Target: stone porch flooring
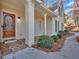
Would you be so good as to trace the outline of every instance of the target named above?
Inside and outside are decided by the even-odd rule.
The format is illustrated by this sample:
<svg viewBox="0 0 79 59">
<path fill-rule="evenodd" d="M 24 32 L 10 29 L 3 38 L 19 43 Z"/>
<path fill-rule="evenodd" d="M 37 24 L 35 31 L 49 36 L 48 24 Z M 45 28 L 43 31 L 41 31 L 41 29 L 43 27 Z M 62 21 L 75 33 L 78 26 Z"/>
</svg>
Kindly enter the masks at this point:
<svg viewBox="0 0 79 59">
<path fill-rule="evenodd" d="M 70 36 L 72 37 L 68 37 L 63 48 L 58 52 L 48 52 L 50 53 L 45 52 L 32 48 L 26 48 L 15 53 L 12 53 L 7 55 L 2 58 L 5 59 L 79 59 L 79 44 L 76 42 L 75 37 L 76 36 Z"/>
<path fill-rule="evenodd" d="M 3 43 L 2 43 L 0 48 L 1 48 L 3 56 L 4 55 L 6 55 L 11 53 L 12 51 L 12 49 L 16 51 L 22 50 L 23 49 L 27 47 L 27 45 L 25 43 L 25 39 L 22 39 L 18 40 L 10 40 L 13 42 Z"/>
</svg>

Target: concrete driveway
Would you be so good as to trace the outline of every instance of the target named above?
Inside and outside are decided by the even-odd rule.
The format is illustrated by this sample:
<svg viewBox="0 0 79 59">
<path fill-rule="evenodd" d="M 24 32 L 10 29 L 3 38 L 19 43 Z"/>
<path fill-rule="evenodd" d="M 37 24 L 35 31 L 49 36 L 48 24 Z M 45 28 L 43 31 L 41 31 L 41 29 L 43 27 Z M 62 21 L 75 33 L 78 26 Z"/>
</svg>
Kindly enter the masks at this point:
<svg viewBox="0 0 79 59">
<path fill-rule="evenodd" d="M 58 52 L 48 52 L 50 53 L 45 52 L 32 48 L 26 48 L 15 53 L 9 54 L 3 57 L 3 59 L 79 59 L 79 44 L 76 42 L 75 37 L 76 36 L 70 36 L 72 37 L 68 37 L 63 48 Z"/>
</svg>

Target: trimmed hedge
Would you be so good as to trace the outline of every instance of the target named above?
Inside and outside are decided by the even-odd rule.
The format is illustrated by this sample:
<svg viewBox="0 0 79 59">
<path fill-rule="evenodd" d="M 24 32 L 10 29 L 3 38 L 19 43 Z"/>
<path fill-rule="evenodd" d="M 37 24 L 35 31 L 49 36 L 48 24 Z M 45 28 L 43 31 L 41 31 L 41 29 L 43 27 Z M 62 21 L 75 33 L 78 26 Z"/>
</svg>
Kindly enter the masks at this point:
<svg viewBox="0 0 79 59">
<path fill-rule="evenodd" d="M 47 48 L 51 49 L 52 48 L 52 44 L 49 36 L 45 35 L 43 35 L 39 37 L 39 39 L 38 43 L 39 47 L 43 48 Z"/>
<path fill-rule="evenodd" d="M 38 43 L 37 43 L 39 47 L 44 48 L 46 48 L 51 49 L 53 46 L 54 42 L 57 42 L 58 40 L 59 39 L 63 36 L 65 32 L 63 31 L 58 31 L 57 35 L 54 35 L 50 37 L 46 35 L 41 35 L 39 38 Z"/>
<path fill-rule="evenodd" d="M 52 37 L 51 35 L 51 39 L 53 42 L 57 42 L 59 38 L 57 35 L 53 35 Z"/>
<path fill-rule="evenodd" d="M 57 35 L 60 39 L 65 33 L 64 31 L 58 31 Z"/>
</svg>

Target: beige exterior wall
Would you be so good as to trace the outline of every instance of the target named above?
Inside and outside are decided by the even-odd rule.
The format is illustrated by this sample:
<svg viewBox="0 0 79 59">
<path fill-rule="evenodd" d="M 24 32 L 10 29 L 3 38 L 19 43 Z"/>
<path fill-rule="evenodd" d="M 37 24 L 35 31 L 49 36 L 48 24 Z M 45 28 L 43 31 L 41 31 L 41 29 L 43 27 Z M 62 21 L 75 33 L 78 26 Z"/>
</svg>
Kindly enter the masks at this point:
<svg viewBox="0 0 79 59">
<path fill-rule="evenodd" d="M 19 6 L 19 9 L 17 5 L 14 5 L 6 3 L 5 4 L 3 3 L 1 7 L 1 12 L 4 12 L 2 11 L 6 12 L 11 13 L 16 15 L 16 37 L 14 38 L 18 39 L 25 38 L 25 33 L 26 35 L 25 30 L 25 12 L 23 8 L 22 10 Z M 21 19 L 21 22 L 18 22 L 18 17 L 21 17 L 20 21 Z M 1 18 L 0 20 L 2 21 Z"/>
<path fill-rule="evenodd" d="M 52 34 L 52 17 L 51 19 L 47 19 L 47 33 L 50 37 Z"/>
<path fill-rule="evenodd" d="M 64 26 L 63 29 L 62 28 L 62 23 L 64 23 L 63 18 L 59 16 L 57 17 L 55 17 L 47 18 L 47 23 L 46 21 L 47 25 L 46 23 L 47 33 L 47 35 L 51 36 L 52 35 L 56 35 L 59 30 L 60 30 L 64 30 Z M 35 36 L 44 35 L 45 30 L 44 23 L 45 25 L 44 20 L 45 19 L 35 19 L 34 28 L 35 26 L 34 34 Z M 59 22 L 59 29 L 58 28 L 58 23 L 57 26 L 57 32 L 55 32 L 55 21 Z"/>
<path fill-rule="evenodd" d="M 44 35 L 44 20 L 36 19 L 35 18 L 34 29 L 35 27 L 34 34 L 35 36 Z"/>
</svg>

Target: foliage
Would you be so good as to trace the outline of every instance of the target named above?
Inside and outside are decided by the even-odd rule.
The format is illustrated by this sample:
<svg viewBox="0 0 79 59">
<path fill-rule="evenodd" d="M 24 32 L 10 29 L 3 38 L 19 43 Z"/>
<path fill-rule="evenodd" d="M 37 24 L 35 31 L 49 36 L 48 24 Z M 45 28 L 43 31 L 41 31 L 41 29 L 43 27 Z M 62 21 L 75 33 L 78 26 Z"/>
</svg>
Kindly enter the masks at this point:
<svg viewBox="0 0 79 59">
<path fill-rule="evenodd" d="M 64 31 L 58 31 L 57 36 L 60 38 L 65 34 Z"/>
<path fill-rule="evenodd" d="M 45 39 L 49 39 L 49 36 L 47 35 L 42 35 L 39 37 L 39 41 Z"/>
<path fill-rule="evenodd" d="M 53 42 L 57 42 L 59 38 L 57 35 L 55 35 L 51 36 L 52 43 Z"/>
<path fill-rule="evenodd" d="M 38 45 L 42 48 L 47 48 L 51 49 L 52 48 L 52 44 L 49 36 L 45 35 L 43 35 L 39 37 Z"/>
<path fill-rule="evenodd" d="M 63 31 L 58 31 L 57 35 L 54 35 L 50 37 L 46 35 L 43 35 L 39 36 L 39 38 L 38 43 L 37 43 L 39 47 L 44 48 L 46 48 L 51 49 L 53 45 L 53 43 L 58 41 L 58 39 L 59 39 L 66 33 Z"/>
</svg>

